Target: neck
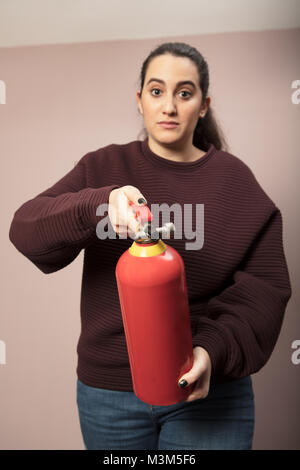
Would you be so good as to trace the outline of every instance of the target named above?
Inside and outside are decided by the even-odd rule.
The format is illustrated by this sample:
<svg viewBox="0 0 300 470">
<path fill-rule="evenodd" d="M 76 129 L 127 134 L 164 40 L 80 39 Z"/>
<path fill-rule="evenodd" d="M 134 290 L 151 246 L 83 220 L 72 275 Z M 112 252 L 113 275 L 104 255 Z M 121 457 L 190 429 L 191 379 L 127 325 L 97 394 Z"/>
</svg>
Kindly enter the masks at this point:
<svg viewBox="0 0 300 470">
<path fill-rule="evenodd" d="M 193 145 L 191 139 L 187 142 L 179 142 L 168 144 L 159 142 L 154 139 L 149 134 L 148 139 L 148 144 L 151 151 L 156 154 L 166 159 L 178 162 L 190 162 L 194 161 L 198 159 L 206 153 Z"/>
</svg>

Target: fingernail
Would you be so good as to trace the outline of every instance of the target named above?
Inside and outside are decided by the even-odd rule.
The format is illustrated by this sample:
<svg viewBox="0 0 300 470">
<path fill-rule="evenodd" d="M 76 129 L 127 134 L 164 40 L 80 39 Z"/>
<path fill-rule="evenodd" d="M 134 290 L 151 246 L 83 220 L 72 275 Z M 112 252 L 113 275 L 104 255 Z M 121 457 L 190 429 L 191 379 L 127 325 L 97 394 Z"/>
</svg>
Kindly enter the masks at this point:
<svg viewBox="0 0 300 470">
<path fill-rule="evenodd" d="M 184 379 L 179 382 L 179 386 L 182 388 L 186 387 L 188 384 L 188 382 Z"/>
<path fill-rule="evenodd" d="M 144 198 L 139 198 L 138 201 L 139 204 L 143 204 L 147 202 L 146 201 Z"/>
</svg>

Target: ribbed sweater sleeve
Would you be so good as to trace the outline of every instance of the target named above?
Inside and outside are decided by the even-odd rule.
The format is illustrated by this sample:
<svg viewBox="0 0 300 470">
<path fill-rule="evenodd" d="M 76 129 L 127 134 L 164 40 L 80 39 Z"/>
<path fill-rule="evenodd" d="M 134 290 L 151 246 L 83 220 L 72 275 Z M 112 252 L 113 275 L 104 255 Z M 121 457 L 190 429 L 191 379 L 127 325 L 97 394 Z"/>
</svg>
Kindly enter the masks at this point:
<svg viewBox="0 0 300 470">
<path fill-rule="evenodd" d="M 9 235 L 10 240 L 19 251 L 31 261 L 44 273 L 51 273 L 59 270 L 71 263 L 77 256 L 96 236 L 96 226 L 102 216 L 96 216 L 96 210 L 99 204 L 108 203 L 110 191 L 120 186 L 111 185 L 98 188 L 86 187 L 86 170 L 88 159 L 90 154 L 86 154 L 68 173 L 52 186 L 20 206 L 15 212 L 10 226 Z"/>
<path fill-rule="evenodd" d="M 287 302 L 291 296 L 291 286 L 282 241 L 282 216 L 280 211 L 275 205 L 268 218 L 250 247 L 243 263 L 235 272 L 233 276 L 233 283 L 219 294 L 208 301 L 206 311 L 206 317 L 202 315 L 197 322 L 196 332 L 193 338 L 193 346 L 199 345 L 208 351 L 212 364 L 212 376 L 224 376 L 228 379 L 237 379 L 255 373 L 265 365 L 273 350 L 280 332 Z"/>
</svg>

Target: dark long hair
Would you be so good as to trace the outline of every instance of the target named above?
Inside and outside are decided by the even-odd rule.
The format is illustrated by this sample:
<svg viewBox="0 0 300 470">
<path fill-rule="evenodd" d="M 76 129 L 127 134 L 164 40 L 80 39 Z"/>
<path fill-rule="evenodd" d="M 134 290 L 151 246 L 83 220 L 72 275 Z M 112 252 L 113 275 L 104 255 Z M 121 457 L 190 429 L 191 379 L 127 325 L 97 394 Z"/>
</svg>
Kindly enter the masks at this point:
<svg viewBox="0 0 300 470">
<path fill-rule="evenodd" d="M 204 104 L 207 96 L 209 85 L 209 74 L 207 62 L 197 49 L 185 43 L 179 42 L 166 42 L 159 45 L 153 50 L 150 53 L 143 63 L 140 75 L 140 94 L 142 94 L 146 72 L 150 62 L 155 57 L 165 54 L 169 54 L 180 57 L 186 57 L 193 61 L 197 67 L 199 78 L 199 85 L 202 92 L 202 105 Z M 199 118 L 193 136 L 193 145 L 202 150 L 207 151 L 211 143 L 219 150 L 227 150 L 228 146 L 222 131 L 220 127 L 217 123 L 210 105 L 209 106 L 204 118 Z M 144 133 L 147 135 L 147 130 L 143 128 Z"/>
</svg>

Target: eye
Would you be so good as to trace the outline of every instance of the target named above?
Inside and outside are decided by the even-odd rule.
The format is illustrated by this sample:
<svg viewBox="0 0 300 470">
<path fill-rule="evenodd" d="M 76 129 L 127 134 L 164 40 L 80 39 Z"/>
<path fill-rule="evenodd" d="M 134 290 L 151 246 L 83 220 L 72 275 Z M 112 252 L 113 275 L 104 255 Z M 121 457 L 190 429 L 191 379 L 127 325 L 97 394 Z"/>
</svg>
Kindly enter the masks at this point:
<svg viewBox="0 0 300 470">
<path fill-rule="evenodd" d="M 151 94 L 154 96 L 159 96 L 157 95 L 159 94 L 155 94 L 153 95 L 152 91 L 153 92 L 154 91 L 159 91 L 160 93 L 160 90 L 156 88 L 154 88 L 151 90 Z"/>
<path fill-rule="evenodd" d="M 183 98 L 185 98 L 192 95 L 191 94 L 191 93 L 185 90 L 183 90 L 179 93 L 186 93 L 189 95 L 185 97 Z"/>
</svg>

